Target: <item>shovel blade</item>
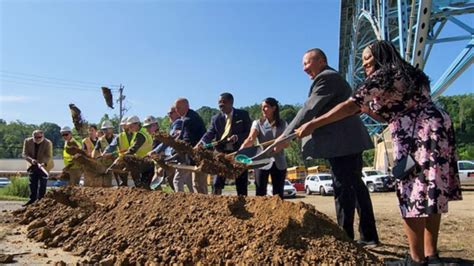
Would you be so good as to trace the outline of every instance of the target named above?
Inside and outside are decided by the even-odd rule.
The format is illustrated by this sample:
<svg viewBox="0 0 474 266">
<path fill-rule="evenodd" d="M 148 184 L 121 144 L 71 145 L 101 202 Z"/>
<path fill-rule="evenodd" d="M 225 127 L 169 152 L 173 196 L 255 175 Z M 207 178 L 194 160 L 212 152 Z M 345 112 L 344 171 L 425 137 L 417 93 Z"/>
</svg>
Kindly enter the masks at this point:
<svg viewBox="0 0 474 266">
<path fill-rule="evenodd" d="M 265 158 L 263 159 L 251 161 L 253 162 L 246 165 L 248 169 L 261 169 L 268 170 L 271 166 L 274 161 L 274 158 Z"/>
<path fill-rule="evenodd" d="M 161 184 L 163 182 L 164 178 L 163 176 L 154 176 L 150 184 L 150 189 L 153 190 L 157 189 Z"/>
</svg>

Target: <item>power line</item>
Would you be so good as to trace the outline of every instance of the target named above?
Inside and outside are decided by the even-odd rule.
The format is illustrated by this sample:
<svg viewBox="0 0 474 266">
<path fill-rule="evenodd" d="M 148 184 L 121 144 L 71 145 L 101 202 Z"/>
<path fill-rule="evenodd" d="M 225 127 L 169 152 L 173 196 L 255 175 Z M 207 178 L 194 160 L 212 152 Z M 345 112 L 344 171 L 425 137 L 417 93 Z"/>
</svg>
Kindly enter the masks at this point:
<svg viewBox="0 0 474 266">
<path fill-rule="evenodd" d="M 46 87 L 63 89 L 70 90 L 81 91 L 96 92 L 100 90 L 100 88 L 96 89 L 84 88 L 74 87 L 70 87 L 58 85 L 54 85 L 44 84 L 35 83 L 24 81 L 6 80 L 2 78 L 2 82 L 11 83 L 20 85 L 24 85 L 40 87 Z"/>
<path fill-rule="evenodd" d="M 25 78 L 21 77 L 21 78 L 13 76 L 11 76 L 8 74 L 0 74 L 0 78 L 10 80 L 28 81 L 35 82 L 44 83 L 49 85 L 51 84 L 53 85 L 70 86 L 78 88 L 84 88 L 97 89 L 98 86 L 85 85 L 75 84 L 66 83 L 53 81 L 43 80 L 32 78 Z"/>
<path fill-rule="evenodd" d="M 104 86 L 117 88 L 120 86 L 118 85 L 110 84 L 97 82 L 83 81 L 79 80 L 75 80 L 59 78 L 44 76 L 40 75 L 30 74 L 18 72 L 14 72 L 2 70 L 0 70 L 0 73 L 2 73 L 2 75 L 19 76 L 19 78 L 25 77 L 30 78 L 36 78 L 50 80 L 55 80 L 64 83 L 72 83 L 88 85 L 99 86 Z"/>
</svg>

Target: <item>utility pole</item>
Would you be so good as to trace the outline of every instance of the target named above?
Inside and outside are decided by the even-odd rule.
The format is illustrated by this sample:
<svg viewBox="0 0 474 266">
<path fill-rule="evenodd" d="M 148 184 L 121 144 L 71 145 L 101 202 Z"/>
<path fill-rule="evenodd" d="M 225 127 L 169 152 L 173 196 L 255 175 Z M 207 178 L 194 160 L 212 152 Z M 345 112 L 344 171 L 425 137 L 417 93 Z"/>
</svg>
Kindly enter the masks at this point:
<svg viewBox="0 0 474 266">
<path fill-rule="evenodd" d="M 119 96 L 118 100 L 119 104 L 119 121 L 121 121 L 123 117 L 125 109 L 123 103 L 124 98 L 125 100 L 125 96 L 123 94 L 123 90 L 124 88 L 122 84 L 120 84 L 119 91 Z"/>
</svg>

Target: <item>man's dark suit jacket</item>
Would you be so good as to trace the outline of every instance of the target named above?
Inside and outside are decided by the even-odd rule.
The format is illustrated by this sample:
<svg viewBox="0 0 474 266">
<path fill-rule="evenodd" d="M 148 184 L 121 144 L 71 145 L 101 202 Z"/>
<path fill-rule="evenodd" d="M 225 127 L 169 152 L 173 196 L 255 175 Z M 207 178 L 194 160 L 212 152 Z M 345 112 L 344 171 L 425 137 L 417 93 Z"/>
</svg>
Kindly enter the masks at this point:
<svg viewBox="0 0 474 266">
<path fill-rule="evenodd" d="M 180 139 L 191 144 L 193 147 L 197 144 L 206 131 L 205 125 L 201 117 L 193 109 L 189 109 L 186 115 L 180 118 L 182 121 L 182 126 L 179 138 Z"/>
<path fill-rule="evenodd" d="M 313 158 L 331 158 L 353 154 L 361 152 L 374 147 L 366 129 L 358 115 L 353 115 L 337 122 L 322 127 L 315 130 L 311 136 L 303 138 L 303 155 L 306 159 L 309 156 Z M 339 73 L 330 67 L 326 67 L 321 73 L 316 76 L 311 86 L 308 97 L 302 108 L 286 129 L 283 135 L 288 135 L 303 124 L 315 117 L 321 116 L 340 103 L 348 99 L 352 93 L 352 89 Z"/>
<path fill-rule="evenodd" d="M 233 112 L 231 126 L 229 137 L 233 135 L 237 135 L 238 139 L 236 143 L 233 144 L 231 150 L 224 150 L 225 145 L 220 145 L 215 148 L 219 151 L 232 152 L 238 150 L 242 144 L 244 140 L 248 137 L 250 131 L 251 125 L 251 121 L 249 115 L 247 111 L 233 108 Z M 202 138 L 200 142 L 206 143 L 210 143 L 214 140 L 220 140 L 224 132 L 226 123 L 226 119 L 225 114 L 221 112 L 221 113 L 214 115 L 211 119 L 211 125 L 210 127 Z"/>
</svg>

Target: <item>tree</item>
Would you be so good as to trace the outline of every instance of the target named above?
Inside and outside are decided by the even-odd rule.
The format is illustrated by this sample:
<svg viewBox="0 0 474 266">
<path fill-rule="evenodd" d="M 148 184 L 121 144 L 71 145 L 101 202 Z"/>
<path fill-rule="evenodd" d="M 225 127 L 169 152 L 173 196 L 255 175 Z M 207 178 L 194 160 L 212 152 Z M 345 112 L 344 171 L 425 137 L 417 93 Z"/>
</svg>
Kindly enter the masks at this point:
<svg viewBox="0 0 474 266">
<path fill-rule="evenodd" d="M 284 120 L 288 123 L 290 123 L 295 117 L 297 113 L 301 107 L 297 105 L 283 105 L 280 110 L 280 118 Z"/>
<path fill-rule="evenodd" d="M 214 115 L 219 113 L 220 111 L 217 109 L 206 106 L 204 106 L 196 110 L 196 111 L 200 116 L 203 120 L 206 127 L 210 127 L 211 117 Z"/>
<path fill-rule="evenodd" d="M 56 124 L 48 122 L 45 122 L 41 124 L 40 123 L 39 128 L 43 131 L 45 138 L 49 139 L 52 143 L 53 147 L 53 156 L 56 155 L 61 154 L 64 145 L 64 141 L 61 135 L 60 131 L 60 127 Z"/>
<path fill-rule="evenodd" d="M 242 109 L 247 111 L 248 112 L 251 119 L 252 120 L 256 120 L 260 118 L 261 116 L 261 105 L 259 104 L 255 104 L 253 105 L 241 108 Z"/>
</svg>

